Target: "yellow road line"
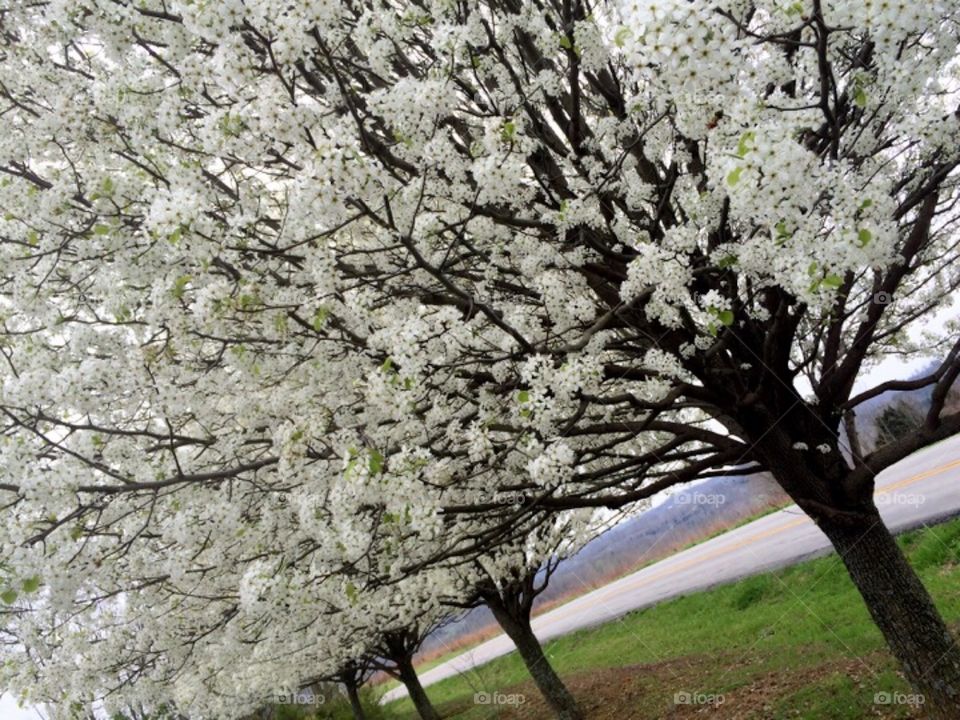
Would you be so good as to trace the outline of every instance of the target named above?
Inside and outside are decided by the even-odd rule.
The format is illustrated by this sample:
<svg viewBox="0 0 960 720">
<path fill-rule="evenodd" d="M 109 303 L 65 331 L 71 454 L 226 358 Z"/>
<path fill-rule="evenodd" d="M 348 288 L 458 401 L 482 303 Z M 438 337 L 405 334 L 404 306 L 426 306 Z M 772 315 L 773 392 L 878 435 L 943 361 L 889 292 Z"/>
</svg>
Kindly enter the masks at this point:
<svg viewBox="0 0 960 720">
<path fill-rule="evenodd" d="M 901 481 L 896 482 L 882 488 L 879 493 L 885 493 L 895 489 L 899 489 L 936 475 L 956 467 L 960 467 L 960 459 L 958 459 L 927 471 L 922 472 Z"/>
<path fill-rule="evenodd" d="M 629 589 L 635 590 L 666 576 L 719 556 L 795 527 L 812 522 L 811 518 L 804 516 L 767 530 L 756 533 L 734 543 L 697 556 L 654 573 L 629 583 Z M 877 490 L 878 495 L 889 493 L 892 490 L 900 489 L 960 466 L 960 458 L 938 467 L 917 474 Z M 580 611 L 579 608 L 569 606 L 577 604 L 576 599 L 566 606 L 559 608 L 551 613 L 550 622 L 566 618 L 569 614 Z M 591 598 L 589 594 L 579 599 L 601 601 L 601 596 L 611 593 L 617 594 L 625 590 L 624 586 L 614 588 L 608 585 Z"/>
</svg>

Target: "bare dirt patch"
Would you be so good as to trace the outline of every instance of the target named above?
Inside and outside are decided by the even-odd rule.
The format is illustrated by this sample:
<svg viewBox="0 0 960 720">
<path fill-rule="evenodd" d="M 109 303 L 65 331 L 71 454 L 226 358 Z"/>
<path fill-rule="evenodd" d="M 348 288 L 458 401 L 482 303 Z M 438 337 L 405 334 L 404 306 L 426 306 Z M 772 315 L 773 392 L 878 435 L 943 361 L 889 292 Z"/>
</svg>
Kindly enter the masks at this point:
<svg viewBox="0 0 960 720">
<path fill-rule="evenodd" d="M 799 706 L 789 707 L 789 697 L 834 678 L 846 678 L 864 690 L 864 695 L 869 696 L 869 678 L 886 662 L 883 653 L 861 659 L 844 659 L 787 671 L 770 671 L 763 656 L 698 657 L 680 658 L 664 662 L 585 672 L 566 677 L 565 681 L 578 700 L 588 720 L 702 720 L 773 720 L 815 717 Z M 553 716 L 532 682 L 525 682 L 503 689 L 503 694 L 523 694 L 527 700 L 520 706 L 498 706 L 491 717 L 505 720 L 552 720 Z M 923 717 L 920 713 L 902 708 L 888 709 L 865 702 L 862 714 L 850 716 L 870 720 L 900 720 Z M 733 686 L 723 691 L 721 701 L 697 690 L 708 679 L 722 677 L 729 668 L 731 676 L 726 683 Z M 474 706 L 458 703 L 443 708 L 445 718 L 456 718 Z M 691 703 L 675 702 L 674 688 L 692 687 L 690 693 L 696 696 Z"/>
</svg>

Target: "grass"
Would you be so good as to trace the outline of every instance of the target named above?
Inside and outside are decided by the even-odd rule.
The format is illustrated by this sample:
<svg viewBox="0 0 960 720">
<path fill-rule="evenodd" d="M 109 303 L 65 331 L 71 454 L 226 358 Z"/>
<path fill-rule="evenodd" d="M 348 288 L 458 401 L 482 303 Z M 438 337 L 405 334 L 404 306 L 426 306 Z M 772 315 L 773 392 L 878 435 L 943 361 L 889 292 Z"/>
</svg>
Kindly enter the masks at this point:
<svg viewBox="0 0 960 720">
<path fill-rule="evenodd" d="M 838 719 L 913 717 L 909 706 L 874 706 L 875 693 L 910 693 L 896 672 L 882 639 L 838 558 L 832 555 L 635 612 L 603 626 L 570 634 L 545 644 L 551 662 L 589 709 L 598 699 L 602 701 L 588 716 L 606 718 L 605 710 L 628 701 L 608 717 L 657 718 L 668 712 L 677 691 L 724 694 L 730 700 L 740 698 L 742 714 L 729 717 Z M 445 717 L 472 720 L 500 717 L 547 718 L 547 714 L 536 714 L 537 695 L 518 656 L 513 652 L 471 672 L 430 686 L 427 692 Z M 955 625 L 960 618 L 960 519 L 945 524 L 908 533 L 898 539 L 947 620 Z M 522 692 L 532 701 L 521 709 L 472 704 L 474 693 L 483 691 Z M 417 716 L 406 698 L 382 708 L 384 719 L 412 720 Z M 609 698 L 608 679 L 616 677 L 619 686 Z M 753 701 L 759 703 L 755 715 L 748 714 Z M 635 690 L 639 697 L 623 701 Z"/>
</svg>

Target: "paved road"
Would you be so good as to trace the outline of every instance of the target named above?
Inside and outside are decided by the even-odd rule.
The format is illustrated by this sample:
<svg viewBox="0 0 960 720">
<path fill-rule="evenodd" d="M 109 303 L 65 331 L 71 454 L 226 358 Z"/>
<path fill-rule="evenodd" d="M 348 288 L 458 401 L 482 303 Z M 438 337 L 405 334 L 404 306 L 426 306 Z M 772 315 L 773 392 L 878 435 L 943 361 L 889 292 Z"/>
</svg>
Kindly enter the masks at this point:
<svg viewBox="0 0 960 720">
<path fill-rule="evenodd" d="M 754 574 L 789 565 L 831 551 L 828 540 L 812 521 L 795 506 L 790 506 L 672 556 L 571 601 L 536 618 L 532 625 L 541 641 L 614 619 L 634 610 L 646 607 L 669 598 L 701 590 Z M 960 435 L 922 450 L 878 475 L 876 501 L 887 524 L 894 530 L 901 530 L 960 513 Z M 420 675 L 424 686 L 479 666 L 515 649 L 513 643 L 505 635 L 500 635 Z M 384 695 L 384 702 L 404 696 L 407 691 L 401 686 Z"/>
</svg>

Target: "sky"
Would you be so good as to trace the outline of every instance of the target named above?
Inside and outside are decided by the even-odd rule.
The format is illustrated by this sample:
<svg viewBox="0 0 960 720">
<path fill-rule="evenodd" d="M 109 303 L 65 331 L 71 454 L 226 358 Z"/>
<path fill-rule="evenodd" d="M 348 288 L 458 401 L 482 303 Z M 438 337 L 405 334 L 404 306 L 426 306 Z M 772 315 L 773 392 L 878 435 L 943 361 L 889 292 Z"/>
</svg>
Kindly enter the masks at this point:
<svg viewBox="0 0 960 720">
<path fill-rule="evenodd" d="M 0 696 L 0 717 L 4 720 L 37 720 L 42 716 L 35 710 L 21 709 L 10 695 Z"/>
</svg>

